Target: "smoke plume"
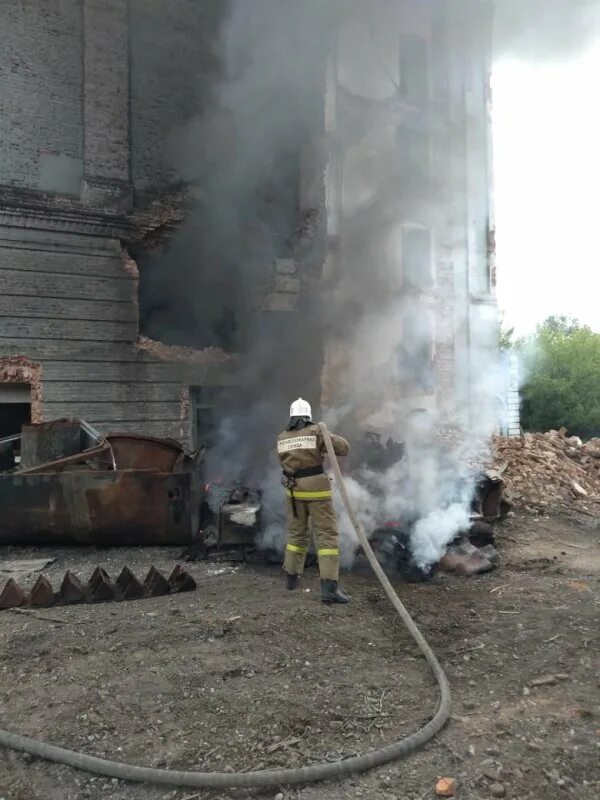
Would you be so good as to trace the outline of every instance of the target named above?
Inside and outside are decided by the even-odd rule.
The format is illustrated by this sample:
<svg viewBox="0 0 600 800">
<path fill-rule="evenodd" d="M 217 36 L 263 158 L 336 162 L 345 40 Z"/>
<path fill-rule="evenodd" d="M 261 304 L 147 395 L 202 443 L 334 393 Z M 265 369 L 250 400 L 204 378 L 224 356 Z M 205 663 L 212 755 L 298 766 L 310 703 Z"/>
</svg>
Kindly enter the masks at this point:
<svg viewBox="0 0 600 800">
<path fill-rule="evenodd" d="M 495 55 L 497 59 L 509 57 L 529 62 L 554 62 L 580 54 L 588 46 L 597 40 L 600 29 L 600 5 L 594 0 L 508 0 L 501 0 L 495 4 Z"/>
<path fill-rule="evenodd" d="M 171 293 L 173 313 L 151 309 L 146 317 L 147 333 L 175 344 L 216 345 L 241 353 L 239 380 L 245 390 L 222 400 L 220 430 L 208 463 L 211 474 L 262 486 L 268 519 L 264 542 L 276 544 L 285 538 L 283 500 L 274 448 L 275 435 L 285 426 L 289 401 L 306 396 L 337 432 L 356 441 L 366 429 L 405 442 L 405 457 L 381 473 L 356 464 L 347 485 L 368 532 L 389 519 L 402 519 L 412 526 L 414 555 L 423 566 L 438 560 L 448 542 L 466 525 L 476 470 L 472 456 L 496 426 L 494 342 L 496 323 L 486 256 L 488 156 L 485 122 L 488 20 L 479 3 L 443 4 L 405 0 L 235 0 L 227 6 L 214 47 L 215 67 L 202 114 L 172 136 L 173 158 L 183 179 L 196 185 L 184 228 L 163 251 L 149 259 L 147 275 L 172 277 L 149 287 L 149 294 Z M 465 50 L 472 56 L 478 122 L 470 131 L 466 153 L 463 77 L 450 87 L 450 77 L 465 69 Z M 343 561 L 350 564 L 357 548 L 351 526 L 340 508 Z M 292 311 L 277 310 L 281 284 L 299 285 Z M 445 436 L 449 422 L 470 430 L 467 438 Z M 474 227 L 471 243 L 465 225 L 468 218 Z M 461 24 L 449 24 L 457 12 Z"/>
</svg>

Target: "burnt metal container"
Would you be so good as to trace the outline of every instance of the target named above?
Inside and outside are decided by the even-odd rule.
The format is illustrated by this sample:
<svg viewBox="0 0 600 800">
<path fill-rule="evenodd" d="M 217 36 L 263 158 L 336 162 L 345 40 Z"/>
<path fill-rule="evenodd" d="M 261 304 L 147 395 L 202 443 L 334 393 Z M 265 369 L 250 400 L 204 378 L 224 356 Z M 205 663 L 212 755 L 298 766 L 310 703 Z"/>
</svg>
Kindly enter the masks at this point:
<svg viewBox="0 0 600 800">
<path fill-rule="evenodd" d="M 61 420 L 35 429 L 36 461 L 41 447 L 53 460 L 25 468 L 12 467 L 0 475 L 0 544 L 186 545 L 197 537 L 205 491 L 201 476 L 202 451 L 188 455 L 176 441 L 118 433 L 105 438 L 83 420 L 68 424 L 69 437 L 65 436 L 65 421 Z M 21 436 L 0 440 L 0 454 L 5 449 L 10 457 Z M 79 440 L 78 452 L 73 453 L 75 445 L 76 432 Z"/>
<path fill-rule="evenodd" d="M 125 470 L 0 475 L 0 544 L 6 544 L 161 545 L 190 543 L 198 530 L 201 486 L 194 472 L 165 474 L 149 471 Z"/>
<path fill-rule="evenodd" d="M 117 469 L 154 469 L 160 472 L 171 473 L 174 469 L 178 461 L 183 455 L 184 449 L 178 442 L 168 439 L 130 434 L 116 434 L 108 434 L 106 438 L 112 449 Z"/>
</svg>

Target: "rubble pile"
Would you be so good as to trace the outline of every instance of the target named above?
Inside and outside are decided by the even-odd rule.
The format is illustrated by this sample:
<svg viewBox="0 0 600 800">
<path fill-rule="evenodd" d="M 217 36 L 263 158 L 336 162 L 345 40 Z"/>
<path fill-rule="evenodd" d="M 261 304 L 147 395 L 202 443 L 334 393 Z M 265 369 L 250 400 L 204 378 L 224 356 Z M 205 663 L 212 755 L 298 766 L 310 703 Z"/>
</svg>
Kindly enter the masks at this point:
<svg viewBox="0 0 600 800">
<path fill-rule="evenodd" d="M 577 436 L 567 437 L 565 429 L 543 433 L 526 433 L 521 437 L 510 438 L 494 437 L 494 466 L 501 475 L 511 499 L 522 507 L 540 510 L 563 504 L 585 506 L 587 502 L 600 513 L 600 489 L 600 439 L 592 439 L 584 444 Z"/>
</svg>

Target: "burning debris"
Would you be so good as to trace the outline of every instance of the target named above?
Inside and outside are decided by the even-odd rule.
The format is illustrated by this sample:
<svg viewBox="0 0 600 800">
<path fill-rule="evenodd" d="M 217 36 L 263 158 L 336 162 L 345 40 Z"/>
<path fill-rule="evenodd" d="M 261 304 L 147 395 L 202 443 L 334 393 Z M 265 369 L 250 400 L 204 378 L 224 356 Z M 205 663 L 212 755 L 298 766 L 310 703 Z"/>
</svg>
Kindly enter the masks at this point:
<svg viewBox="0 0 600 800">
<path fill-rule="evenodd" d="M 396 463 L 403 457 L 405 448 L 403 444 L 395 441 L 389 437 L 384 445 L 380 434 L 376 432 L 366 432 L 363 438 L 353 449 L 351 455 L 351 464 L 354 469 L 359 469 L 365 467 L 377 471 L 388 469 Z"/>
<path fill-rule="evenodd" d="M 257 551 L 257 535 L 260 528 L 261 492 L 242 485 L 231 487 L 216 482 L 205 486 L 205 498 L 201 511 L 201 527 L 193 544 L 183 553 L 186 560 L 193 561 L 199 558 L 206 559 L 216 556 L 221 559 L 245 560 L 249 556 Z"/>
<path fill-rule="evenodd" d="M 348 482 L 360 515 L 372 531 L 372 545 L 383 565 L 411 582 L 431 579 L 439 569 L 470 575 L 492 570 L 497 560 L 492 523 L 505 517 L 512 505 L 503 497 L 504 482 L 497 471 L 483 471 L 478 464 L 478 452 L 466 448 L 463 436 L 446 437 L 445 432 L 431 426 L 431 419 L 418 414 L 419 426 L 412 429 L 404 442 L 388 441 L 384 447 L 379 435 L 367 434 L 359 444 L 353 473 Z"/>
<path fill-rule="evenodd" d="M 526 433 L 521 437 L 510 438 L 496 437 L 494 441 L 494 462 L 506 485 L 509 495 L 516 505 L 526 510 L 545 511 L 557 506 L 585 507 L 589 503 L 600 513 L 597 504 L 600 500 L 600 439 L 596 438 L 584 443 L 577 436 L 567 437 L 565 429 L 544 433 Z"/>
<path fill-rule="evenodd" d="M 84 584 L 71 570 L 65 573 L 58 591 L 54 591 L 46 576 L 40 575 L 29 592 L 23 589 L 13 578 L 9 578 L 0 594 L 0 609 L 47 607 L 57 605 L 68 605 L 82 603 L 94 603 L 129 600 L 153 597 L 196 590 L 196 583 L 192 576 L 178 564 L 167 578 L 153 566 L 149 570 L 143 582 L 139 581 L 129 568 L 125 566 L 116 580 L 112 580 L 105 570 L 99 566 L 95 568 L 89 580 Z"/>
<path fill-rule="evenodd" d="M 274 519 L 271 507 L 263 508 L 262 491 L 239 482 L 203 481 L 204 451 L 190 455 L 174 440 L 128 434 L 111 434 L 104 437 L 83 421 L 61 420 L 41 425 L 25 426 L 21 435 L 0 440 L 0 454 L 5 471 L 0 476 L 0 518 L 1 540 L 8 543 L 187 544 L 186 560 L 217 558 L 221 560 L 265 559 L 270 562 L 281 562 L 283 550 L 284 519 Z M 475 493 L 466 506 L 459 496 L 444 494 L 440 505 L 436 483 L 419 486 L 420 507 L 413 505 L 415 442 L 403 443 L 389 439 L 385 446 L 377 435 L 367 434 L 358 450 L 356 476 L 365 483 L 361 513 L 376 512 L 368 520 L 374 548 L 384 565 L 411 582 L 431 579 L 440 567 L 471 575 L 492 568 L 495 558 L 493 534 L 485 523 L 500 519 L 509 507 L 502 495 L 503 481 L 496 472 L 482 473 L 469 484 Z M 436 502 L 423 514 L 418 509 L 427 508 L 426 487 Z M 278 537 L 265 536 L 265 529 L 278 528 Z M 450 460 L 449 468 L 457 470 L 457 462 Z M 350 486 L 359 485 L 350 477 Z"/>
</svg>

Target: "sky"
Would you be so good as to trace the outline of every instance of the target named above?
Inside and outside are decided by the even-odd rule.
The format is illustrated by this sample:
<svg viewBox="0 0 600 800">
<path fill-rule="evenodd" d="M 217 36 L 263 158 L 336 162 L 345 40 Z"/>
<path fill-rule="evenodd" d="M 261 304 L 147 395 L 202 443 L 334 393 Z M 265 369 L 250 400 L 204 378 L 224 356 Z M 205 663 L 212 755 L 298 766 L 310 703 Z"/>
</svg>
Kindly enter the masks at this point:
<svg viewBox="0 0 600 800">
<path fill-rule="evenodd" d="M 533 65 L 514 60 L 505 60 L 495 66 L 493 76 L 494 175 L 497 240 L 497 293 L 505 327 L 514 327 L 519 335 L 528 334 L 551 313 L 572 315 L 600 332 L 600 101 L 598 93 L 598 77 L 600 73 L 600 46 L 599 42 L 580 56 L 554 64 Z"/>
</svg>

